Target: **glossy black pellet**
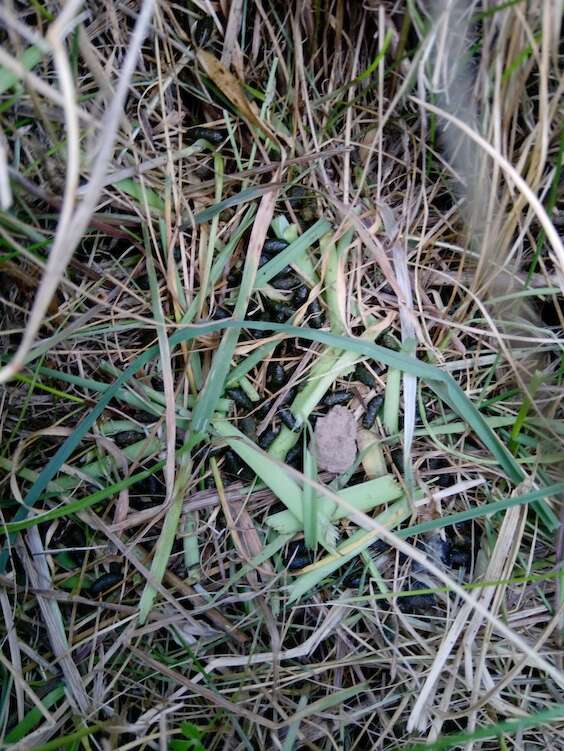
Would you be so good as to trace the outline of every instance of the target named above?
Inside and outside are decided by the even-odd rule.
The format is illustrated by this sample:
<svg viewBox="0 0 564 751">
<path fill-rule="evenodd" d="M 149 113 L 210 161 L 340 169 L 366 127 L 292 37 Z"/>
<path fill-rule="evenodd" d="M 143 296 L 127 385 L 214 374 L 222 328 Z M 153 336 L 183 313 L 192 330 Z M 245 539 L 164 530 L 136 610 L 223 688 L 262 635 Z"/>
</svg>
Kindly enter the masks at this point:
<svg viewBox="0 0 564 751">
<path fill-rule="evenodd" d="M 237 454 L 231 449 L 227 449 L 224 454 L 224 466 L 228 473 L 235 476 L 241 471 L 242 467 L 241 462 Z"/>
<path fill-rule="evenodd" d="M 313 557 L 310 551 L 307 550 L 302 542 L 298 542 L 289 545 L 288 548 L 287 553 L 284 557 L 284 561 L 287 568 L 291 571 L 303 568 L 313 562 Z"/>
<path fill-rule="evenodd" d="M 253 404 L 247 395 L 242 389 L 237 387 L 237 388 L 226 389 L 226 395 L 239 407 L 246 410 L 250 410 L 253 408 Z"/>
<path fill-rule="evenodd" d="M 321 328 L 324 324 L 324 318 L 319 301 L 316 297 L 308 307 L 308 324 L 313 328 Z"/>
<path fill-rule="evenodd" d="M 279 430 L 269 428 L 262 433 L 259 437 L 257 442 L 260 448 L 266 451 L 272 444 L 276 438 L 279 433 Z"/>
<path fill-rule="evenodd" d="M 301 468 L 303 464 L 303 448 L 302 444 L 298 441 L 288 452 L 285 460 L 288 465 L 293 467 L 297 469 Z"/>
<path fill-rule="evenodd" d="M 345 390 L 340 390 L 329 393 L 323 398 L 322 403 L 323 404 L 330 407 L 345 404 L 349 402 L 351 398 L 351 394 Z"/>
<path fill-rule="evenodd" d="M 195 44 L 199 47 L 204 47 L 211 37 L 214 30 L 214 22 L 212 16 L 206 16 L 199 19 L 195 25 L 193 35 Z"/>
<path fill-rule="evenodd" d="M 303 202 L 306 196 L 306 191 L 304 187 L 300 185 L 294 185 L 290 190 L 288 194 L 288 200 L 290 204 L 294 209 L 299 207 Z"/>
<path fill-rule="evenodd" d="M 436 605 L 436 597 L 431 593 L 427 594 L 420 594 L 408 595 L 404 597 L 398 597 L 397 602 L 399 609 L 403 612 L 409 613 L 430 611 Z"/>
<path fill-rule="evenodd" d="M 235 452 L 230 449 L 227 449 L 224 454 L 224 468 L 227 474 L 240 480 L 245 481 L 249 481 L 254 478 L 254 473 L 239 457 Z"/>
<path fill-rule="evenodd" d="M 271 390 L 276 390 L 282 387 L 286 381 L 286 373 L 284 368 L 279 362 L 271 362 L 267 368 L 267 384 Z"/>
<path fill-rule="evenodd" d="M 362 418 L 362 426 L 366 429 L 372 428 L 375 422 L 377 416 L 383 404 L 384 400 L 383 395 L 378 395 L 371 399 L 367 406 L 366 411 Z"/>
<path fill-rule="evenodd" d="M 262 249 L 262 253 L 271 255 L 276 254 L 287 248 L 289 244 L 287 241 L 280 239 L 267 239 L 264 244 Z"/>
<path fill-rule="evenodd" d="M 121 448 L 126 447 L 141 440 L 144 435 L 143 433 L 132 431 L 122 431 L 114 436 L 115 443 Z"/>
<path fill-rule="evenodd" d="M 191 136 L 194 141 L 201 139 L 203 139 L 215 145 L 221 144 L 225 137 L 225 135 L 223 131 L 208 129 L 210 128 L 199 127 L 195 127 L 191 132 Z"/>
<path fill-rule="evenodd" d="M 300 285 L 294 292 L 292 297 L 292 301 L 293 305 L 297 308 L 305 303 L 309 295 L 309 288 L 305 285 Z"/>
<path fill-rule="evenodd" d="M 231 288 L 239 285 L 242 279 L 242 271 L 237 268 L 232 268 L 229 272 L 227 276 L 227 282 Z"/>
<path fill-rule="evenodd" d="M 275 321 L 282 323 L 286 321 L 293 316 L 295 311 L 292 307 L 285 303 L 275 303 L 270 306 L 272 311 L 273 316 Z"/>
<path fill-rule="evenodd" d="M 90 595 L 96 596 L 100 594 L 121 582 L 123 579 L 123 574 L 121 572 L 112 572 L 104 574 L 94 581 L 90 588 Z"/>
<path fill-rule="evenodd" d="M 292 290 L 299 283 L 294 275 L 280 274 L 273 278 L 270 282 L 271 286 L 279 290 L 285 291 Z"/>
<path fill-rule="evenodd" d="M 373 387 L 375 384 L 375 379 L 371 372 L 363 365 L 359 364 L 355 369 L 354 374 L 354 379 L 360 382 L 369 387 Z"/>
<path fill-rule="evenodd" d="M 279 403 L 279 407 L 282 407 L 292 402 L 297 392 L 297 388 L 294 386 L 285 391 Z"/>
<path fill-rule="evenodd" d="M 254 441 L 256 438 L 256 430 L 257 424 L 255 418 L 250 416 L 242 418 L 239 422 L 239 427 L 242 433 L 249 438 Z"/>
<path fill-rule="evenodd" d="M 278 411 L 278 416 L 283 424 L 292 431 L 296 429 L 297 425 L 297 421 L 295 417 L 289 408 L 284 407 Z"/>
<path fill-rule="evenodd" d="M 472 562 L 472 553 L 471 546 L 467 547 L 460 547 L 458 546 L 451 549 L 449 565 L 453 568 L 463 568 L 470 569 Z"/>
<path fill-rule="evenodd" d="M 223 320 L 232 317 L 233 312 L 221 307 L 217 307 L 214 311 L 212 316 L 212 320 Z"/>
</svg>

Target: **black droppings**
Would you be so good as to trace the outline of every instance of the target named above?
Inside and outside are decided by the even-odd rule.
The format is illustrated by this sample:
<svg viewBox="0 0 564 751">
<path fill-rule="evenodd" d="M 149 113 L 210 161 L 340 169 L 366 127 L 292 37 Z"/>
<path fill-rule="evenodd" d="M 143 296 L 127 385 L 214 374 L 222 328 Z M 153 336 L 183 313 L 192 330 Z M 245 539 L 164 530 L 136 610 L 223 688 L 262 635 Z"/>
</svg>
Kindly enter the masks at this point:
<svg viewBox="0 0 564 751">
<path fill-rule="evenodd" d="M 303 568 L 313 562 L 313 557 L 310 551 L 305 547 L 304 543 L 302 541 L 298 542 L 290 543 L 284 556 L 284 562 L 288 570 L 292 571 Z"/>
<path fill-rule="evenodd" d="M 279 274 L 270 281 L 270 285 L 276 289 L 286 291 L 294 289 L 297 285 L 298 281 L 294 275 L 288 274 Z"/>
<path fill-rule="evenodd" d="M 263 254 L 272 255 L 277 254 L 289 246 L 289 244 L 287 241 L 280 239 L 267 239 L 264 244 L 262 250 Z"/>
<path fill-rule="evenodd" d="M 97 578 L 90 587 L 89 591 L 92 596 L 97 596 L 119 583 L 123 580 L 123 574 L 121 572 L 112 572 L 104 574 Z"/>
<path fill-rule="evenodd" d="M 436 599 L 433 593 L 426 594 L 415 594 L 397 598 L 397 603 L 399 608 L 402 612 L 409 613 L 424 612 L 429 611 L 436 605 Z"/>
<path fill-rule="evenodd" d="M 259 447 L 266 451 L 272 444 L 276 438 L 279 433 L 279 430 L 269 428 L 262 433 L 257 440 Z"/>
<path fill-rule="evenodd" d="M 268 365 L 267 372 L 267 384 L 271 390 L 276 390 L 282 387 L 286 381 L 286 373 L 284 367 L 278 362 L 272 362 Z"/>
<path fill-rule="evenodd" d="M 293 386 L 286 391 L 285 391 L 279 403 L 280 407 L 284 406 L 292 402 L 297 392 L 296 386 Z"/>
<path fill-rule="evenodd" d="M 204 16 L 197 21 L 195 25 L 193 35 L 196 46 L 200 47 L 204 47 L 210 39 L 213 33 L 215 26 L 212 16 Z"/>
<path fill-rule="evenodd" d="M 362 418 L 362 426 L 366 429 L 372 428 L 375 422 L 377 416 L 384 402 L 384 395 L 378 395 L 371 399 L 367 406 L 366 411 Z"/>
<path fill-rule="evenodd" d="M 226 474 L 243 481 L 249 481 L 253 479 L 254 475 L 253 471 L 246 465 L 232 449 L 227 449 L 224 454 L 224 467 Z"/>
<path fill-rule="evenodd" d="M 288 407 L 284 407 L 278 411 L 278 416 L 283 424 L 291 430 L 294 431 L 297 427 L 297 420 L 296 418 Z"/>
<path fill-rule="evenodd" d="M 225 308 L 223 307 L 216 307 L 212 316 L 212 320 L 223 320 L 232 317 L 233 313 Z"/>
<path fill-rule="evenodd" d="M 300 185 L 296 185 L 289 189 L 288 196 L 288 200 L 291 206 L 295 209 L 300 207 L 304 200 L 306 196 L 306 189 Z"/>
<path fill-rule="evenodd" d="M 324 323 L 324 316 L 318 299 L 316 297 L 308 307 L 308 322 L 311 327 L 317 329 L 323 327 Z"/>
<path fill-rule="evenodd" d="M 256 420 L 253 416 L 248 416 L 243 418 L 239 422 L 239 426 L 242 433 L 249 438 L 254 441 L 256 440 L 256 431 L 257 425 Z"/>
<path fill-rule="evenodd" d="M 272 312 L 273 316 L 275 322 L 283 323 L 293 316 L 295 311 L 291 306 L 285 303 L 281 302 L 282 303 L 271 303 L 270 308 Z"/>
<path fill-rule="evenodd" d="M 299 442 L 289 449 L 285 460 L 288 465 L 293 467 L 297 469 L 301 469 L 303 465 L 303 447 L 300 442 Z"/>
<path fill-rule="evenodd" d="M 472 564 L 472 550 L 471 545 L 466 546 L 460 545 L 461 546 L 456 546 L 451 549 L 449 565 L 453 568 L 461 568 L 470 569 Z"/>
<path fill-rule="evenodd" d="M 305 285 L 300 285 L 294 292 L 292 298 L 292 303 L 296 309 L 305 303 L 309 295 L 309 288 Z"/>
<path fill-rule="evenodd" d="M 329 393 L 323 398 L 322 403 L 323 404 L 330 407 L 340 405 L 346 404 L 351 400 L 351 395 L 348 391 L 344 390 L 340 390 Z"/>
<path fill-rule="evenodd" d="M 253 408 L 253 403 L 247 395 L 240 387 L 234 388 L 226 389 L 226 395 L 231 399 L 232 399 L 236 406 L 248 411 Z"/>
<path fill-rule="evenodd" d="M 218 130 L 214 130 L 203 127 L 196 127 L 191 131 L 191 135 L 194 141 L 201 139 L 203 139 L 214 145 L 221 144 L 225 137 L 225 132 Z"/>
<path fill-rule="evenodd" d="M 354 374 L 354 379 L 360 382 L 369 387 L 374 387 L 376 380 L 372 374 L 363 364 L 359 364 L 355 369 Z"/>
</svg>

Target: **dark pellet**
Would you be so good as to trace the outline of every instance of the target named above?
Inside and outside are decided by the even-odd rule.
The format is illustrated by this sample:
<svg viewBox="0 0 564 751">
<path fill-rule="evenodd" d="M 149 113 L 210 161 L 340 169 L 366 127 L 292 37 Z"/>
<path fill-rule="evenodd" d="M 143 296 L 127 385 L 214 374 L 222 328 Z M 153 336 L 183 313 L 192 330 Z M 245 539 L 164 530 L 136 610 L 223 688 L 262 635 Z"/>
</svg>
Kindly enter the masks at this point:
<svg viewBox="0 0 564 751">
<path fill-rule="evenodd" d="M 309 288 L 305 285 L 300 285 L 294 292 L 292 297 L 292 301 L 293 305 L 297 308 L 304 304 L 307 299 L 309 295 Z"/>
<path fill-rule="evenodd" d="M 255 442 L 256 436 L 256 430 L 257 424 L 255 418 L 250 416 L 242 418 L 239 422 L 239 426 L 242 433 Z"/>
<path fill-rule="evenodd" d="M 229 398 L 233 400 L 236 405 L 241 408 L 246 410 L 250 410 L 253 408 L 253 404 L 247 395 L 242 389 L 237 387 L 237 388 L 226 389 L 226 394 Z"/>
<path fill-rule="evenodd" d="M 302 542 L 298 542 L 289 545 L 287 553 L 284 557 L 285 564 L 290 571 L 300 569 L 312 563 L 313 559 L 312 554 L 307 550 Z"/>
<path fill-rule="evenodd" d="M 286 464 L 293 467 L 297 469 L 301 469 L 303 465 L 303 447 L 299 441 L 288 452 L 286 456 Z"/>
<path fill-rule="evenodd" d="M 259 437 L 257 442 L 258 442 L 259 447 L 266 451 L 272 444 L 276 438 L 280 430 L 276 430 L 271 428 L 264 431 Z"/>
<path fill-rule="evenodd" d="M 363 415 L 362 422 L 362 426 L 366 429 L 372 428 L 375 422 L 377 416 L 384 402 L 384 395 L 377 395 L 368 403 L 365 414 Z"/>
<path fill-rule="evenodd" d="M 96 596 L 100 594 L 121 582 L 123 579 L 123 574 L 121 572 L 112 572 L 104 574 L 94 581 L 90 588 L 90 595 Z"/>
<path fill-rule="evenodd" d="M 362 383 L 367 386 L 372 387 L 375 385 L 375 379 L 371 372 L 363 365 L 359 364 L 355 369 L 354 374 L 354 379 Z"/>
<path fill-rule="evenodd" d="M 328 394 L 323 398 L 322 403 L 327 406 L 331 406 L 342 405 L 347 403 L 351 400 L 351 395 L 348 391 L 344 390 L 340 390 Z"/>
<path fill-rule="evenodd" d="M 472 553 L 471 546 L 467 547 L 460 547 L 458 546 L 451 549 L 449 565 L 453 568 L 463 568 L 470 569 L 472 562 Z"/>
<path fill-rule="evenodd" d="M 285 303 L 276 303 L 271 305 L 271 309 L 273 314 L 274 320 L 277 322 L 283 323 L 293 316 L 295 311 L 292 307 Z"/>
<path fill-rule="evenodd" d="M 270 282 L 271 286 L 277 289 L 285 291 L 294 289 L 298 283 L 296 277 L 292 275 L 280 274 L 273 278 Z"/>
<path fill-rule="evenodd" d="M 144 434 L 139 432 L 129 431 L 123 431 L 116 434 L 114 438 L 117 445 L 121 448 L 126 447 L 141 440 Z"/>
<path fill-rule="evenodd" d="M 279 362 L 272 362 L 268 365 L 267 372 L 267 383 L 271 390 L 276 390 L 282 387 L 286 381 L 286 373 L 284 368 Z"/>
<path fill-rule="evenodd" d="M 232 316 L 232 312 L 222 307 L 217 307 L 214 311 L 212 316 L 212 320 L 222 320 L 230 318 Z"/>
<path fill-rule="evenodd" d="M 195 127 L 191 132 L 192 137 L 194 141 L 201 139 L 203 139 L 215 145 L 220 144 L 224 140 L 225 136 L 223 131 L 208 129 L 210 128 L 199 127 Z"/>
<path fill-rule="evenodd" d="M 294 185 L 290 190 L 288 194 L 288 200 L 290 204 L 294 209 L 300 206 L 304 200 L 306 195 L 306 191 L 304 187 L 299 185 Z"/>
<path fill-rule="evenodd" d="M 195 44 L 199 47 L 204 47 L 210 39 L 214 30 L 214 24 L 212 16 L 206 16 L 199 19 L 195 25 L 193 35 Z"/>
<path fill-rule="evenodd" d="M 262 250 L 263 253 L 272 255 L 278 253 L 287 248 L 289 244 L 287 241 L 280 239 L 267 239 L 264 244 Z"/>
<path fill-rule="evenodd" d="M 297 392 L 297 388 L 294 386 L 285 391 L 279 403 L 280 407 L 284 406 L 292 402 Z"/>
<path fill-rule="evenodd" d="M 319 328 L 323 327 L 324 323 L 324 318 L 319 301 L 316 297 L 308 307 L 308 324 L 313 328 Z"/>
<path fill-rule="evenodd" d="M 288 407 L 284 407 L 278 411 L 278 416 L 283 424 L 291 430 L 295 430 L 297 426 L 297 422 L 296 418 Z"/>
<path fill-rule="evenodd" d="M 433 593 L 427 594 L 415 594 L 397 598 L 397 603 L 400 610 L 407 613 L 422 612 L 431 610 L 436 605 L 436 599 Z"/>
<path fill-rule="evenodd" d="M 229 272 L 227 276 L 227 282 L 230 286 L 234 287 L 239 285 L 241 281 L 242 277 L 242 271 L 237 268 L 232 268 Z"/>
</svg>

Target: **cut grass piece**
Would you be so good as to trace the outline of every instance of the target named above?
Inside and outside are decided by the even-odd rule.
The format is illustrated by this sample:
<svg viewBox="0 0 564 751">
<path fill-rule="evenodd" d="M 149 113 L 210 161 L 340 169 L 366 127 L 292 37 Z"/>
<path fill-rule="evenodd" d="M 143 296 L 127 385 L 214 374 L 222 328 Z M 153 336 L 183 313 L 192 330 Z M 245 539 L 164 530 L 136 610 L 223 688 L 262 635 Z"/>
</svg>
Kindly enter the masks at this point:
<svg viewBox="0 0 564 751">
<path fill-rule="evenodd" d="M 297 239 L 263 266 L 257 273 L 255 285 L 255 289 L 259 290 L 266 286 L 271 279 L 283 270 L 286 266 L 297 262 L 301 257 L 305 255 L 310 247 L 324 235 L 332 229 L 331 224 L 325 219 L 320 219 Z"/>
<path fill-rule="evenodd" d="M 366 531 L 362 529 L 354 533 L 349 539 L 338 546 L 335 554 L 330 555 L 306 569 L 289 588 L 289 595 L 288 604 L 295 602 L 313 589 L 326 577 L 366 549 L 379 537 L 376 530 Z M 394 503 L 376 517 L 375 521 L 389 529 L 393 528 L 410 516 L 410 505 L 405 498 Z"/>
<path fill-rule="evenodd" d="M 379 505 L 397 500 L 402 496 L 402 489 L 392 476 L 388 475 L 340 490 L 337 494 L 360 511 L 367 512 Z M 280 534 L 294 534 L 301 531 L 302 527 L 298 518 L 289 511 L 282 511 L 268 517 L 266 522 Z M 321 514 L 330 521 L 336 521 L 348 516 L 348 512 L 332 500 L 316 493 L 315 497 L 318 504 L 317 510 L 318 516 Z"/>
<path fill-rule="evenodd" d="M 147 204 L 150 209 L 159 212 L 164 212 L 165 205 L 163 200 L 155 191 L 148 187 L 131 178 L 127 178 L 115 183 L 115 187 L 119 189 L 131 197 L 142 207 Z"/>
<path fill-rule="evenodd" d="M 394 368 L 390 368 L 387 373 L 384 406 L 382 420 L 385 429 L 388 434 L 396 434 L 399 429 L 399 415 L 400 401 L 401 379 L 401 371 Z"/>
<path fill-rule="evenodd" d="M 314 493 L 312 485 L 308 482 L 304 482 L 302 493 L 303 509 L 303 526 L 305 543 L 308 548 L 314 551 L 317 549 L 318 539 L 318 519 L 319 509 L 318 496 Z M 317 469 L 314 455 L 306 448 L 304 448 L 304 475 L 313 481 L 317 481 Z M 326 515 L 328 519 L 330 515 Z M 297 523 L 297 518 L 294 517 Z"/>
</svg>

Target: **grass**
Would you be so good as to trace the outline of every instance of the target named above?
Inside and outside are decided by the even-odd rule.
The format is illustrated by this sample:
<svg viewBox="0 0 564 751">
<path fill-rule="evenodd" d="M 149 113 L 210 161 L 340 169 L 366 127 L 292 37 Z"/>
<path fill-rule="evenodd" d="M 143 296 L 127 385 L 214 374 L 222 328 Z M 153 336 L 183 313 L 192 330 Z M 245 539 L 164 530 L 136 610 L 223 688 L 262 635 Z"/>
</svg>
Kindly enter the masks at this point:
<svg viewBox="0 0 564 751">
<path fill-rule="evenodd" d="M 564 732 L 563 323 L 564 256 L 558 198 L 563 152 L 557 4 L 455 0 L 441 16 L 439 3 L 349 3 L 339 0 L 154 3 L 31 2 L 0 7 L 0 732 L 1 749 L 347 749 L 558 749 Z M 357 459 L 341 476 L 321 470 L 315 447 L 315 421 L 342 398 L 359 425 Z M 373 425 L 359 429 L 369 403 L 377 395 L 384 404 Z M 283 241 L 274 252 L 264 242 Z"/>
</svg>

